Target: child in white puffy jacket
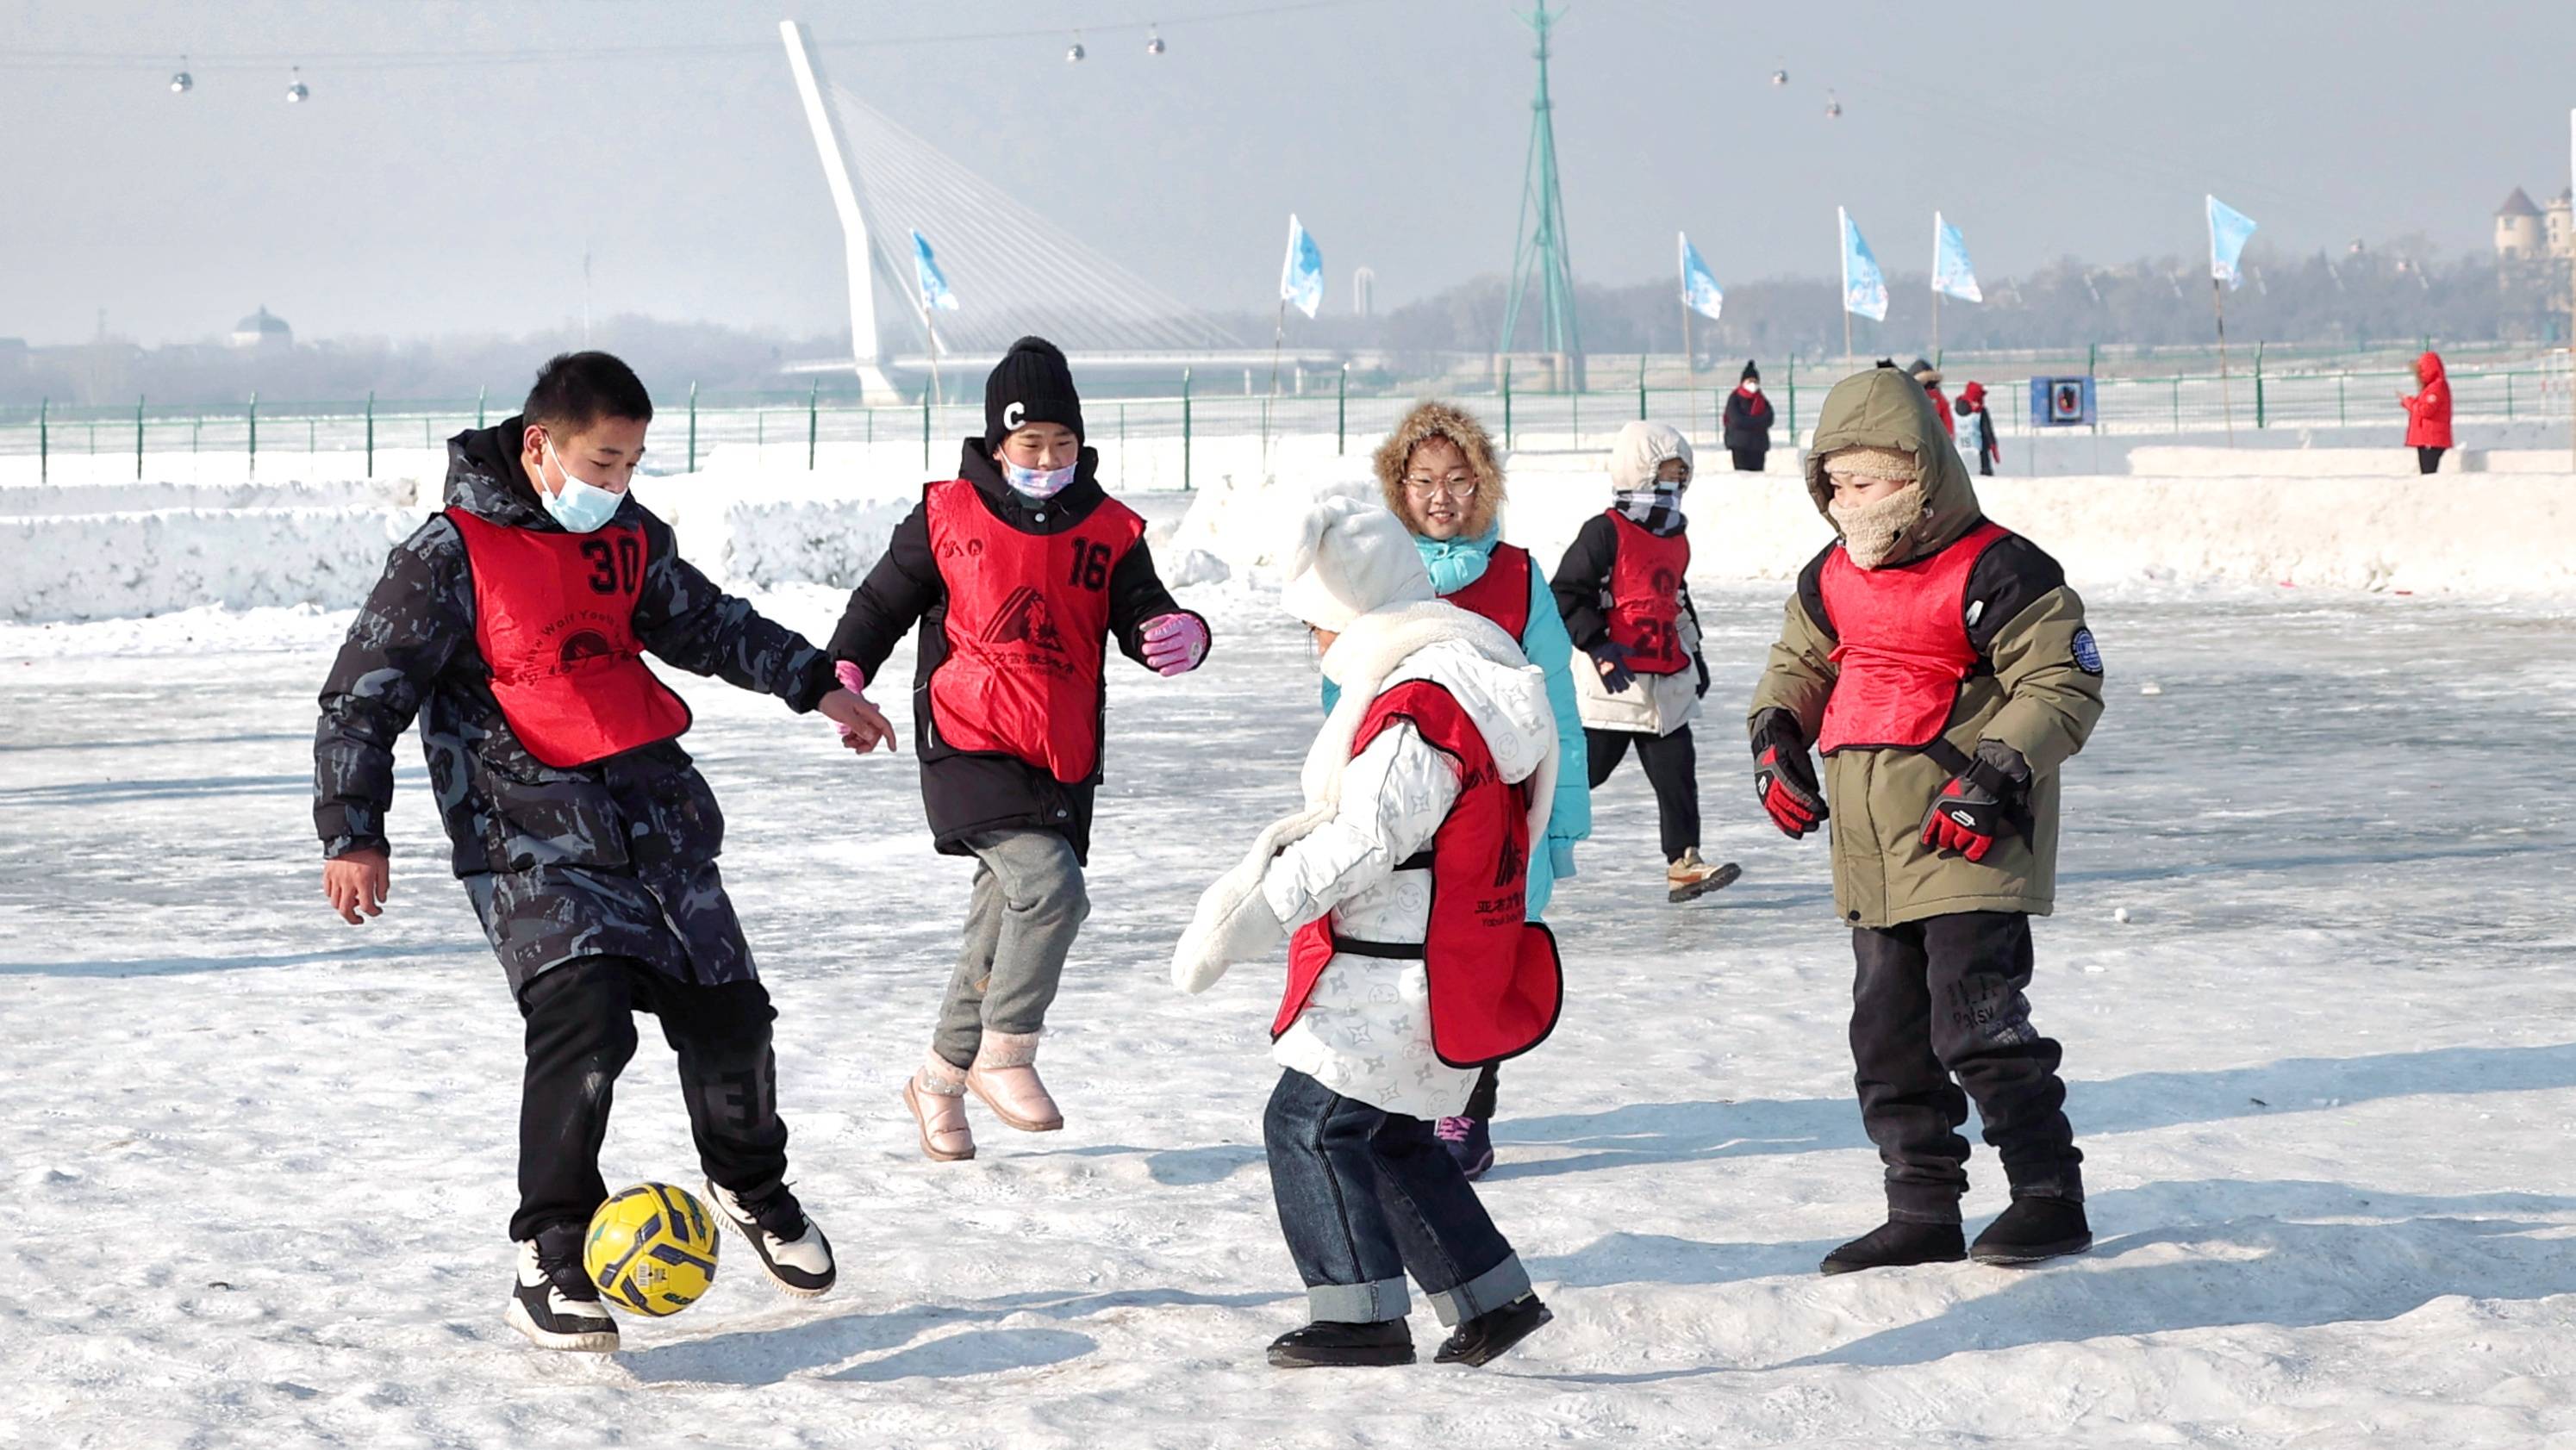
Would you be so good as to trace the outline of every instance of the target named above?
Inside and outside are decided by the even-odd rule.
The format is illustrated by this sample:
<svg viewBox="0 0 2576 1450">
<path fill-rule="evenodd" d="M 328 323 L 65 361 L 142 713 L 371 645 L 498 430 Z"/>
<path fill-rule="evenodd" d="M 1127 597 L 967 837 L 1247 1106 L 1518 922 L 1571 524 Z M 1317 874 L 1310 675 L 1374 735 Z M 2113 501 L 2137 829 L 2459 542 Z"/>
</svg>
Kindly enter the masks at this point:
<svg viewBox="0 0 2576 1450">
<path fill-rule="evenodd" d="M 1549 1319 L 1518 1259 L 1433 1131 L 1433 1120 L 1460 1112 L 1483 1065 L 1529 1050 L 1554 1027 L 1561 989 L 1552 937 L 1523 913 L 1530 842 L 1544 841 L 1555 767 L 1555 731 L 1543 676 L 1499 626 L 1437 599 L 1411 538 L 1388 511 L 1336 498 L 1306 517 L 1282 603 L 1314 630 L 1341 696 L 1300 773 L 1307 808 L 1266 828 L 1243 863 L 1208 889 L 1174 956 L 1175 984 L 1202 992 L 1233 963 L 1263 958 L 1289 941 L 1289 990 L 1273 1024 L 1274 1059 L 1285 1069 L 1265 1115 L 1265 1136 L 1281 1226 L 1308 1290 L 1312 1322 L 1270 1346 L 1271 1363 L 1285 1367 L 1412 1363 L 1406 1275 L 1420 1282 L 1450 1334 L 1438 1360 L 1482 1365 Z"/>
</svg>

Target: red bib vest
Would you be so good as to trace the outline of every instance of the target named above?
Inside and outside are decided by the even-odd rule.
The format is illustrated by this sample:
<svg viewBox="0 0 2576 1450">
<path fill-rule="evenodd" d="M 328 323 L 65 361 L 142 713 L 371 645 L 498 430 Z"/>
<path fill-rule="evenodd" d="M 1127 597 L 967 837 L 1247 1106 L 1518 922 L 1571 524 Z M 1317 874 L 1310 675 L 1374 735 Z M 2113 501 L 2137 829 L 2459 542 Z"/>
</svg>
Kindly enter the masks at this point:
<svg viewBox="0 0 2576 1450">
<path fill-rule="evenodd" d="M 1076 784 L 1092 778 L 1099 763 L 1105 637 L 1109 627 L 1111 573 L 1143 536 L 1144 522 L 1131 508 L 1105 498 L 1077 528 L 1053 535 L 1025 534 L 995 517 L 968 480 L 930 484 L 924 502 L 933 554 L 946 587 L 946 655 L 928 684 L 933 740 L 958 751 L 1006 754 L 1048 771 L 1059 783 Z"/>
<path fill-rule="evenodd" d="M 1475 723 L 1447 690 L 1427 681 L 1407 681 L 1373 701 L 1355 737 L 1355 756 L 1395 720 L 1410 720 L 1423 739 L 1459 761 L 1461 790 L 1431 845 L 1432 902 L 1422 948 L 1375 949 L 1338 944 L 1327 916 L 1301 927 L 1292 939 L 1285 997 L 1271 1029 L 1274 1038 L 1287 1031 L 1307 1006 L 1330 960 L 1342 949 L 1425 960 L 1433 1048 L 1452 1067 L 1475 1067 L 1525 1053 L 1550 1035 L 1561 1008 L 1561 968 L 1553 936 L 1543 924 L 1524 921 L 1530 787 L 1505 784 Z"/>
<path fill-rule="evenodd" d="M 1482 575 L 1445 597 L 1448 603 L 1487 618 L 1519 643 L 1528 625 L 1532 601 L 1531 559 L 1526 550 L 1507 544 L 1497 544 Z"/>
<path fill-rule="evenodd" d="M 1825 755 L 1847 747 L 1921 748 L 1939 738 L 1956 703 L 1959 684 L 1976 671 L 1980 661 L 1964 619 L 1966 585 L 1981 554 L 2009 532 L 1988 521 L 1934 555 L 1903 565 L 1866 570 L 1853 563 L 1841 546 L 1834 547 L 1821 571 L 1820 590 L 1828 620 L 1839 641 L 1829 657 L 1840 669 L 1825 711 L 1817 747 Z"/>
<path fill-rule="evenodd" d="M 1611 603 L 1608 624 L 1609 637 L 1627 651 L 1629 668 L 1641 675 L 1670 675 L 1689 667 L 1692 660 L 1679 641 L 1680 592 L 1690 558 L 1689 543 L 1685 535 L 1660 536 L 1642 527 L 1614 508 L 1606 513 L 1616 524 L 1617 546 L 1610 582 Z"/>
<path fill-rule="evenodd" d="M 544 532 L 500 525 L 453 506 L 446 511 L 466 546 L 474 590 L 477 644 L 491 675 L 491 690 L 513 732 L 533 757 L 552 768 L 574 768 L 682 734 L 692 722 L 688 707 L 647 668 L 631 621 L 649 562 L 647 540 L 641 528 L 612 525 L 587 534 Z"/>
</svg>

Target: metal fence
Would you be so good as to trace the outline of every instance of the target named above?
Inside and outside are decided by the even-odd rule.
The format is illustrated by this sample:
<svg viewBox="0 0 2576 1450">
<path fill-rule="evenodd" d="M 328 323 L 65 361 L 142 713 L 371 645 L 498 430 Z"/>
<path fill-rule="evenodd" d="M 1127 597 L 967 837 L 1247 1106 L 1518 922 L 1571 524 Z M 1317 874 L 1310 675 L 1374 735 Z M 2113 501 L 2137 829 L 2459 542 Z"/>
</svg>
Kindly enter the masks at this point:
<svg viewBox="0 0 2576 1450">
<path fill-rule="evenodd" d="M 1266 466 L 1274 451 L 1299 456 L 1366 454 L 1419 395 L 1434 391 L 1468 400 L 1510 447 L 1547 450 L 1601 447 L 1627 419 L 1662 417 L 1713 445 L 1730 380 L 1710 375 L 1701 387 L 1685 387 L 1677 358 L 1654 370 L 1638 359 L 1635 386 L 1568 392 L 1515 387 L 1508 364 L 1488 383 L 1355 393 L 1345 373 L 1302 378 L 1303 392 L 1280 396 L 1200 390 L 1186 374 L 1176 397 L 1098 398 L 1085 403 L 1090 441 L 1150 462 L 1154 487 L 1205 483 L 1204 469 Z M 153 455 L 222 455 L 245 460 L 250 478 L 330 454 L 339 477 L 374 477 L 392 453 L 442 449 L 447 436 L 506 412 L 483 399 L 445 403 L 274 403 L 251 398 L 236 408 L 157 408 L 141 398 L 130 408 L 0 408 L 0 456 L 34 457 L 42 479 L 58 459 L 82 457 L 86 476 L 98 478 L 104 459 L 130 457 L 139 480 Z M 868 458 L 938 470 L 983 422 L 980 404 L 951 403 L 869 407 L 823 396 L 818 385 L 801 393 L 701 398 L 695 390 L 659 414 L 649 472 L 694 471 L 718 449 L 748 447 L 763 466 L 817 467 L 827 446 L 868 445 Z M 2231 375 L 2098 376 L 2096 432 L 2132 437 L 2311 427 L 2403 425 L 2395 396 L 2417 386 L 2408 368 L 2279 368 L 2260 349 Z M 2569 418 L 2569 373 L 2564 357 L 2450 371 L 2455 422 L 2467 426 Z M 1840 362 L 1783 364 L 1768 379 L 1778 445 L 1804 439 L 1825 389 L 1848 370 Z M 2030 417 L 2028 374 L 1981 377 L 2003 436 L 2039 433 Z M 1953 360 L 1945 370 L 1951 394 L 1979 374 L 1979 364 Z"/>
</svg>

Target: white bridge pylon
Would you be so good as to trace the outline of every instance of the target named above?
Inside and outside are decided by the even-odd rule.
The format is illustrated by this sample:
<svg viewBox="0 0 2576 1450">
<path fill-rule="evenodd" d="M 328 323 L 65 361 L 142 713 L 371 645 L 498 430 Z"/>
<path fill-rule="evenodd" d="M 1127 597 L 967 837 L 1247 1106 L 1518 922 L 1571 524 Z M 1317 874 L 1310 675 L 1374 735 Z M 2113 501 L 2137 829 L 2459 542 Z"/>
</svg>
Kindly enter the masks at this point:
<svg viewBox="0 0 2576 1450">
<path fill-rule="evenodd" d="M 917 230 L 930 242 L 962 308 L 941 316 L 935 333 L 941 359 L 996 356 L 1020 335 L 1046 335 L 1076 357 L 1111 359 L 1242 351 L 1244 341 L 1118 264 L 828 79 L 804 24 L 781 21 L 781 34 L 844 235 L 855 366 L 863 394 L 897 395 L 886 369 L 927 372 L 931 339 L 915 278 L 910 234 Z"/>
</svg>

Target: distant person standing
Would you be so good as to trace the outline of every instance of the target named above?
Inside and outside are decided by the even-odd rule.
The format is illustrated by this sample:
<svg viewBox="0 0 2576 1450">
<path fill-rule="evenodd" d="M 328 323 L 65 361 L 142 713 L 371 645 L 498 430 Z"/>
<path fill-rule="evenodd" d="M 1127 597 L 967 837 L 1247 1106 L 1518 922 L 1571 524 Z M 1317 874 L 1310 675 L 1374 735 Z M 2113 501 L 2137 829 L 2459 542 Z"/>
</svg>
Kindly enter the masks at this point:
<svg viewBox="0 0 2576 1450">
<path fill-rule="evenodd" d="M 1956 437 L 1956 426 L 1952 407 L 1941 388 L 1943 376 L 1939 368 L 1928 359 L 1918 357 L 1907 369 L 1908 375 L 1921 386 L 1929 398 L 1945 435 L 1955 441 Z"/>
<path fill-rule="evenodd" d="M 1986 393 L 1981 383 L 1973 380 L 1965 385 L 1957 405 L 1956 420 L 1957 429 L 1956 440 L 1962 454 L 1974 456 L 1980 476 L 1992 476 L 1999 453 L 1999 441 L 1985 402 Z"/>
<path fill-rule="evenodd" d="M 2414 396 L 2400 394 L 2397 399 L 2410 415 L 2405 442 L 2416 450 L 2421 474 L 2436 473 L 2443 453 L 2453 446 L 2452 401 L 2443 363 L 2437 353 L 2428 350 L 2419 357 L 2414 368 L 2421 388 Z"/>
<path fill-rule="evenodd" d="M 1763 472 L 1775 410 L 1762 392 L 1760 377 L 1755 362 L 1748 360 L 1741 374 L 1738 388 L 1729 395 L 1722 412 L 1722 441 L 1731 454 L 1735 472 Z"/>
</svg>

